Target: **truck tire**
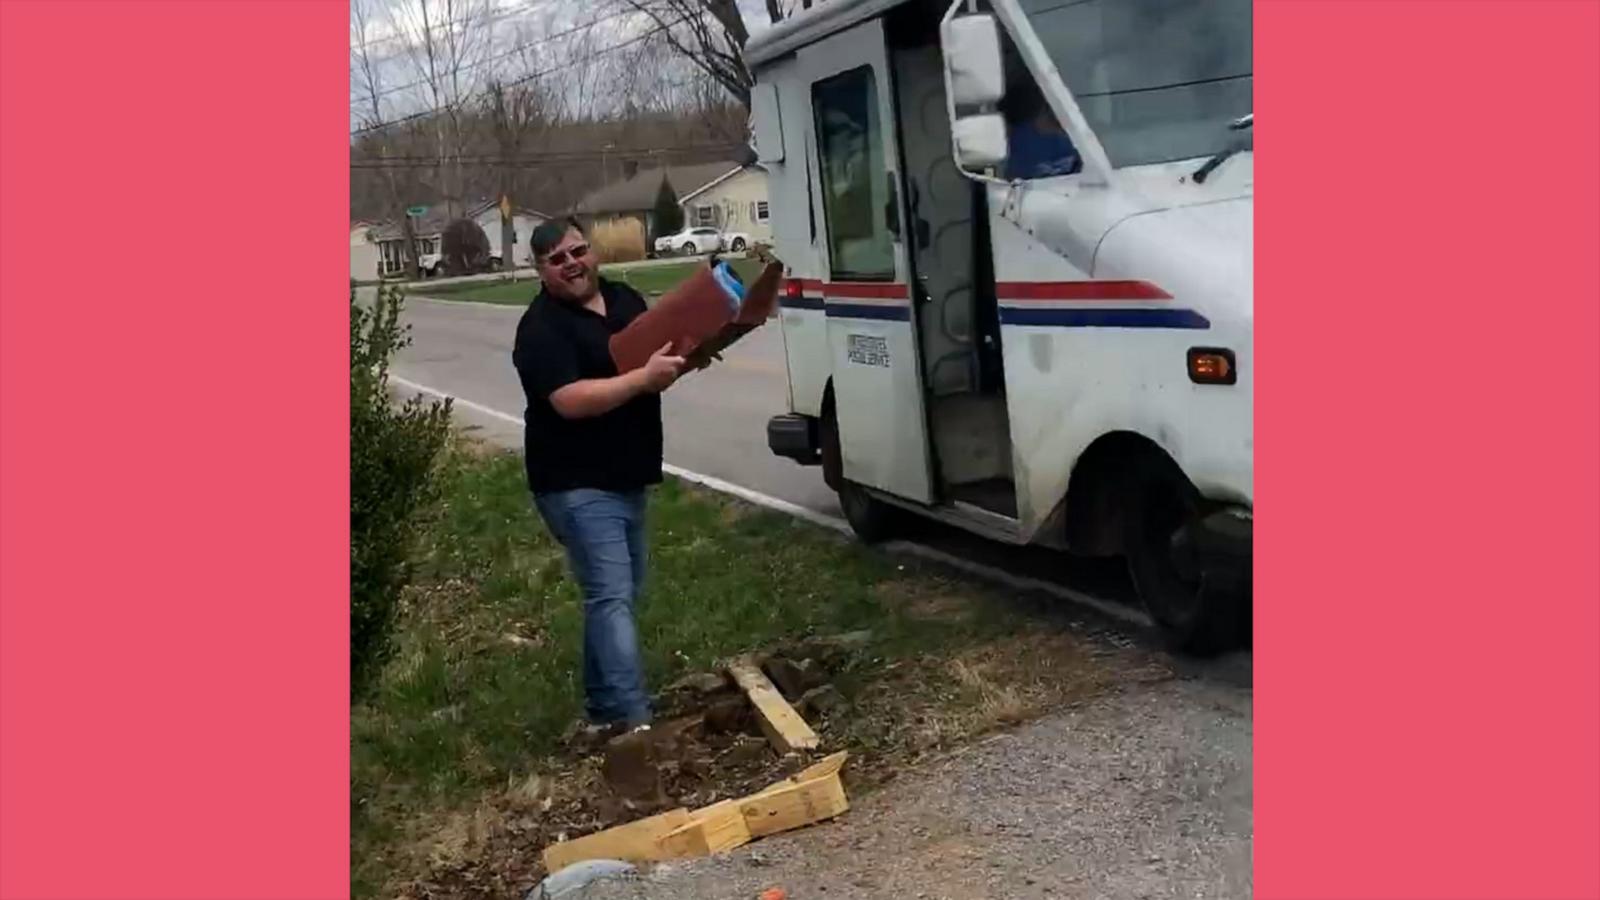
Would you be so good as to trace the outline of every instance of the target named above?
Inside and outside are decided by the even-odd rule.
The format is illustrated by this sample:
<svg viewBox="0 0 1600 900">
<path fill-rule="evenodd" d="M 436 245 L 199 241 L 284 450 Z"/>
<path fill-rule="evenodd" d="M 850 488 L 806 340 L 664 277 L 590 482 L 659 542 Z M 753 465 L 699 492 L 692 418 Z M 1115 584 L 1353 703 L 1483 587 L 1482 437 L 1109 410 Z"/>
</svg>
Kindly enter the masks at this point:
<svg viewBox="0 0 1600 900">
<path fill-rule="evenodd" d="M 1140 464 L 1130 475 L 1124 486 L 1125 501 L 1131 505 L 1131 514 L 1125 517 L 1124 552 L 1134 586 L 1165 644 L 1173 651 L 1194 656 L 1210 656 L 1229 650 L 1240 640 L 1243 613 L 1249 609 L 1241 595 L 1207 588 L 1204 578 L 1186 572 L 1178 562 L 1174 540 L 1181 528 L 1199 519 L 1200 500 L 1185 479 L 1154 464 Z"/>
<path fill-rule="evenodd" d="M 835 415 L 830 404 L 821 421 L 820 436 L 822 463 L 825 479 L 838 495 L 841 507 L 852 530 L 863 543 L 873 544 L 880 543 L 893 537 L 897 530 L 899 510 L 873 497 L 866 488 L 842 476 L 842 454 Z"/>
</svg>

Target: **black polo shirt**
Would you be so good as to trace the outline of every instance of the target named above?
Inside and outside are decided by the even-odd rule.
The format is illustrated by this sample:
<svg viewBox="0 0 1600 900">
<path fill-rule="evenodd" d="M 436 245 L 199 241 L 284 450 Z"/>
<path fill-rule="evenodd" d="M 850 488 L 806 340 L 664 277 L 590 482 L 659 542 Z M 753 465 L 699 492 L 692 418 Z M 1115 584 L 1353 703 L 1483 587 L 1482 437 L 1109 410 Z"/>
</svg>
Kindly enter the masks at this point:
<svg viewBox="0 0 1600 900">
<path fill-rule="evenodd" d="M 536 495 L 582 487 L 627 492 L 662 481 L 662 430 L 659 394 L 645 392 L 604 415 L 572 420 L 561 416 L 548 401 L 553 391 L 579 380 L 614 377 L 618 374 L 609 351 L 609 338 L 647 308 L 641 296 L 630 287 L 602 279 L 598 282 L 607 309 L 604 317 L 576 305 L 557 300 L 541 290 L 519 320 L 512 357 L 527 400 L 525 419 L 525 458 L 529 487 Z"/>
</svg>

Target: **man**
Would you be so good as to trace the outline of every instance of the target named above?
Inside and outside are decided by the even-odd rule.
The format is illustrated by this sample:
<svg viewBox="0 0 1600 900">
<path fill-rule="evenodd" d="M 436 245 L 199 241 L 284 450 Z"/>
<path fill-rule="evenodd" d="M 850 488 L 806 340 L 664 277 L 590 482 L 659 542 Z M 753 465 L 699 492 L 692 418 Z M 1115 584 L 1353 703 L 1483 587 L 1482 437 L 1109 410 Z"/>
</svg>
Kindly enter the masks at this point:
<svg viewBox="0 0 1600 900">
<path fill-rule="evenodd" d="M 1042 178 L 1057 175 L 1075 174 L 1081 170 L 1081 161 L 1075 147 L 1036 88 L 1029 82 L 1023 88 L 1007 97 L 1008 143 L 1005 177 L 1010 180 Z"/>
<path fill-rule="evenodd" d="M 525 444 L 527 478 L 539 512 L 555 538 L 566 548 L 572 575 L 582 590 L 584 606 L 583 681 L 591 730 L 644 727 L 651 719 L 633 610 L 645 576 L 645 490 L 662 479 L 662 429 L 659 394 L 677 380 L 686 362 L 663 347 L 641 368 L 619 376 L 609 352 L 608 339 L 646 309 L 643 299 L 632 288 L 600 278 L 590 245 L 577 222 L 551 220 L 534 229 L 530 242 L 542 288 L 518 322 L 513 358 L 527 401 Z"/>
<path fill-rule="evenodd" d="M 1006 94 L 1000 105 L 1008 130 L 1008 153 L 1003 174 L 1007 180 L 1032 179 L 1081 172 L 1081 160 L 1075 147 L 1050 108 L 1038 84 L 1026 67 L 1014 47 L 1008 43 L 1004 63 Z"/>
</svg>

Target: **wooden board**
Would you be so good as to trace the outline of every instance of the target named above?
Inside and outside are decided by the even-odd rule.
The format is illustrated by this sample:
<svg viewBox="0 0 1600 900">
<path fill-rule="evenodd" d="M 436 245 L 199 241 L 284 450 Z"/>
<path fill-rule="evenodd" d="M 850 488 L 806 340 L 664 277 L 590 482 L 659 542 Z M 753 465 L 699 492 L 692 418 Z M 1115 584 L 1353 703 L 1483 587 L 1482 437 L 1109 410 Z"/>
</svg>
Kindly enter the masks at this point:
<svg viewBox="0 0 1600 900">
<path fill-rule="evenodd" d="M 760 837 L 794 829 L 837 816 L 848 810 L 849 804 L 838 774 L 834 773 L 745 798 L 739 804 L 748 830 L 752 837 Z"/>
<path fill-rule="evenodd" d="M 781 754 L 816 748 L 820 742 L 818 736 L 786 700 L 755 663 L 747 658 L 741 658 L 730 665 L 728 670 L 740 688 L 745 691 L 756 711 L 758 720 L 766 737 Z"/>
<path fill-rule="evenodd" d="M 751 837 L 739 806 L 741 800 L 735 799 L 717 803 L 692 812 L 688 824 L 661 837 L 660 842 L 663 858 L 681 859 L 702 856 L 735 848 L 749 842 Z"/>
<path fill-rule="evenodd" d="M 759 794 L 769 794 L 806 782 L 838 773 L 848 757 L 848 752 L 840 751 L 825 758 L 790 777 L 775 783 L 763 790 Z"/>
<path fill-rule="evenodd" d="M 544 848 L 543 858 L 547 871 L 553 873 L 571 864 L 591 859 L 613 859 L 631 862 L 643 862 L 664 859 L 659 841 L 664 836 L 690 823 L 690 813 L 685 809 L 679 808 L 654 816 L 611 828 L 569 841 L 557 843 Z"/>
</svg>

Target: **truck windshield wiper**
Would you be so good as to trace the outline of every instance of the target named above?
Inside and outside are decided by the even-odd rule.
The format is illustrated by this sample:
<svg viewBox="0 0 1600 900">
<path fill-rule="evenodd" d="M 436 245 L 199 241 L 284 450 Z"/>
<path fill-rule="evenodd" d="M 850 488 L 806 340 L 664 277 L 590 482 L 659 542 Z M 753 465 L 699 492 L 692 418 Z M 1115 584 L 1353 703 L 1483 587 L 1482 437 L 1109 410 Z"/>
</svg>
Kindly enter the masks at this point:
<svg viewBox="0 0 1600 900">
<path fill-rule="evenodd" d="M 1192 179 L 1196 184 L 1203 184 L 1212 173 L 1228 159 L 1239 152 L 1250 148 L 1251 142 L 1247 137 L 1232 142 L 1225 148 L 1213 156 L 1193 174 Z M 1235 120 L 1228 125 L 1231 131 L 1249 131 L 1253 125 L 1253 112 Z"/>
</svg>

